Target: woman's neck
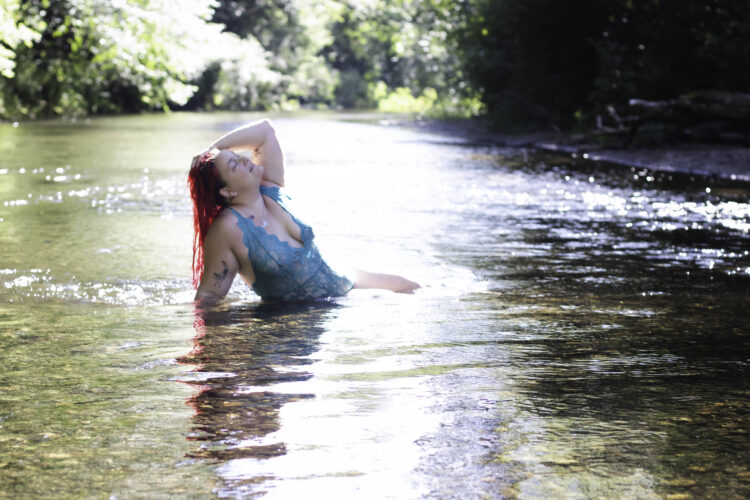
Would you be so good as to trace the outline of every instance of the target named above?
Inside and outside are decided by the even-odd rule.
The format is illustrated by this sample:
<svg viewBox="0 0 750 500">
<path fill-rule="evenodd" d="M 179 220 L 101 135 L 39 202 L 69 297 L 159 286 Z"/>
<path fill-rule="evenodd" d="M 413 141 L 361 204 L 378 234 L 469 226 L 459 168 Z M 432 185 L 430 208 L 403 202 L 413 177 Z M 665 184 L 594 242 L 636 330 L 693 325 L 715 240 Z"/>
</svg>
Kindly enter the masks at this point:
<svg viewBox="0 0 750 500">
<path fill-rule="evenodd" d="M 267 217 L 268 211 L 259 189 L 252 192 L 247 192 L 238 194 L 230 201 L 229 206 L 236 210 L 244 216 L 248 217 L 252 216 L 259 220 L 265 217 Z"/>
</svg>

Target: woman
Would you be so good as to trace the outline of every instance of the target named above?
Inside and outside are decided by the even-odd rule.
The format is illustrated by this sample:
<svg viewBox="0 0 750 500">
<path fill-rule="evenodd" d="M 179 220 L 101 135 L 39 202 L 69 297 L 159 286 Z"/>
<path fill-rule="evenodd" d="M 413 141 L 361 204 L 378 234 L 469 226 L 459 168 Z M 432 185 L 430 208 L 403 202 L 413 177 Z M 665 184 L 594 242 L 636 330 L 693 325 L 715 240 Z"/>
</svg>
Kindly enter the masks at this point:
<svg viewBox="0 0 750 500">
<path fill-rule="evenodd" d="M 400 292 L 411 292 L 419 288 L 418 284 L 400 276 L 353 270 L 350 277 L 335 272 L 323 259 L 313 241 L 313 231 L 290 211 L 288 198 L 284 192 L 284 156 L 273 128 L 268 119 L 240 127 L 226 134 L 193 159 L 188 179 L 194 210 L 193 281 L 197 287 L 196 300 L 201 301 L 220 299 L 226 295 L 237 272 L 264 301 L 294 301 L 344 295 L 353 288 L 377 288 Z M 252 159 L 239 155 L 236 151 L 252 151 Z"/>
</svg>

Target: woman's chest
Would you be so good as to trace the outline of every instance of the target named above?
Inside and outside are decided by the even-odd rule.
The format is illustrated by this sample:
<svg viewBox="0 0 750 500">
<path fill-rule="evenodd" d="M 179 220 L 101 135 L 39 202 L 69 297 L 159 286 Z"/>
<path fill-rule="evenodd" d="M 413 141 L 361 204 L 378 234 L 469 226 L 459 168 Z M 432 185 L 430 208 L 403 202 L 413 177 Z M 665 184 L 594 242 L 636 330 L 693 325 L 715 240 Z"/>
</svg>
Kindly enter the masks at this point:
<svg viewBox="0 0 750 500">
<path fill-rule="evenodd" d="M 301 227 L 295 222 L 291 215 L 276 205 L 275 207 L 269 206 L 268 213 L 268 217 L 264 218 L 259 224 L 260 228 L 270 235 L 274 237 L 279 241 L 292 247 L 301 248 L 304 246 Z M 269 205 L 275 205 L 270 202 Z"/>
<path fill-rule="evenodd" d="M 256 223 L 255 219 L 245 219 L 238 227 L 239 231 L 236 235 L 233 246 L 234 252 L 238 257 L 242 269 L 253 269 L 255 273 L 279 270 L 295 264 L 306 252 L 304 241 L 305 230 L 287 214 L 270 211 L 268 215 Z"/>
</svg>

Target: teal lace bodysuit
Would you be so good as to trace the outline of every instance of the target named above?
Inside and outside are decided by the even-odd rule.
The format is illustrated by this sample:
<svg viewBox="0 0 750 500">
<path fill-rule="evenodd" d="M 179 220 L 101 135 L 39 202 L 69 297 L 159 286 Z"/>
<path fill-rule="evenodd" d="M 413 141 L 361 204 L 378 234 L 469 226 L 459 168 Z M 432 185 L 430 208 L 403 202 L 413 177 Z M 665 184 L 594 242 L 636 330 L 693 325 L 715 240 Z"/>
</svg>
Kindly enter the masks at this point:
<svg viewBox="0 0 750 500">
<path fill-rule="evenodd" d="M 313 241 L 314 235 L 312 228 L 300 220 L 291 213 L 288 206 L 290 199 L 280 188 L 260 185 L 261 194 L 270 197 L 288 213 L 299 227 L 303 246 L 299 248 L 291 246 L 233 209 L 229 208 L 238 219 L 238 225 L 244 234 L 243 241 L 249 251 L 249 257 L 255 277 L 252 289 L 265 301 L 297 301 L 344 295 L 354 287 L 351 280 L 333 270 L 322 257 Z"/>
</svg>

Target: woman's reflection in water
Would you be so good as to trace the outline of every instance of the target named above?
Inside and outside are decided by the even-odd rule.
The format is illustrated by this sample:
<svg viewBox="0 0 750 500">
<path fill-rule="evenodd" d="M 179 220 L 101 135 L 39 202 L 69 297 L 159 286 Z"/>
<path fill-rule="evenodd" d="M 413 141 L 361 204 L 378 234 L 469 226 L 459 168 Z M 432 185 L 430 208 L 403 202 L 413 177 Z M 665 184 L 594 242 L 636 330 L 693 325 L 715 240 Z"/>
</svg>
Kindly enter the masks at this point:
<svg viewBox="0 0 750 500">
<path fill-rule="evenodd" d="M 340 307 L 334 302 L 324 301 L 304 304 L 258 304 L 253 306 L 196 310 L 194 347 L 190 353 L 178 359 L 179 363 L 196 365 L 195 372 L 206 374 L 192 383 L 199 391 L 186 402 L 196 411 L 188 439 L 198 443 L 190 457 L 225 461 L 238 458 L 268 458 L 285 454 L 285 443 L 264 441 L 264 437 L 280 429 L 278 410 L 287 402 L 314 397 L 314 394 L 276 393 L 262 388 L 280 383 L 306 380 L 313 376 L 297 367 L 314 362 L 308 356 L 319 349 L 319 337 L 324 330 L 322 326 L 333 309 Z"/>
</svg>

